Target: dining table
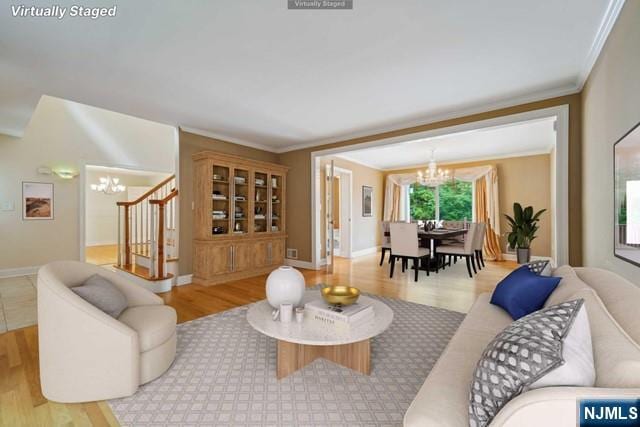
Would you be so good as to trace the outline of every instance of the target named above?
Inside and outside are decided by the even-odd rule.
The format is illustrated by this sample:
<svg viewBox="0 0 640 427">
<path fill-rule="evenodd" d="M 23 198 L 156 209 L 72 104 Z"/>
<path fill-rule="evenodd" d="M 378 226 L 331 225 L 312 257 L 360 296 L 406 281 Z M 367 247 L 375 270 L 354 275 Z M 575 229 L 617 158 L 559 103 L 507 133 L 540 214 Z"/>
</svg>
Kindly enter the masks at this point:
<svg viewBox="0 0 640 427">
<path fill-rule="evenodd" d="M 436 256 L 437 248 L 441 241 L 446 240 L 453 239 L 460 236 L 466 235 L 469 230 L 460 228 L 456 229 L 450 229 L 442 228 L 427 230 L 419 228 L 418 231 L 418 238 L 420 241 L 420 246 L 430 248 L 430 257 L 425 260 L 423 259 L 420 264 L 419 269 L 422 270 L 436 271 L 442 267 L 442 265 L 438 265 L 438 260 Z M 385 236 L 390 236 L 390 232 L 385 232 Z"/>
</svg>

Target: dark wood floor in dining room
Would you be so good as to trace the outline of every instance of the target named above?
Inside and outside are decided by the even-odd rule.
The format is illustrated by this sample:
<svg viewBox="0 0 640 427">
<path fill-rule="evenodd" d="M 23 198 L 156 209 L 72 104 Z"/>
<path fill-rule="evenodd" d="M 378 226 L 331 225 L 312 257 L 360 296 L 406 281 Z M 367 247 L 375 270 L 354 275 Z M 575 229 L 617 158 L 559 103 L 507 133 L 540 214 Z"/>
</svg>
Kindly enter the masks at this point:
<svg viewBox="0 0 640 427">
<path fill-rule="evenodd" d="M 428 277 L 422 271 L 418 282 L 414 282 L 412 271 L 402 273 L 398 267 L 393 279 L 389 279 L 389 265 L 378 266 L 379 255 L 371 255 L 351 260 L 337 258 L 334 272 L 331 276 L 322 271 L 303 270 L 308 287 L 319 283 L 336 284 L 349 284 L 369 293 L 465 312 L 469 309 L 478 294 L 492 291 L 497 282 L 517 266 L 514 262 L 487 263 L 486 267 L 472 279 L 468 278 L 464 261 Z M 78 404 L 64 404 L 47 401 L 41 394 L 39 380 L 37 333 L 37 325 L 0 334 L 0 426 L 115 426 L 119 425 L 106 402 L 94 402 Z M 184 285 L 162 295 L 165 301 L 176 309 L 180 323 L 260 300 L 265 298 L 265 275 L 253 278 L 211 287 Z"/>
</svg>

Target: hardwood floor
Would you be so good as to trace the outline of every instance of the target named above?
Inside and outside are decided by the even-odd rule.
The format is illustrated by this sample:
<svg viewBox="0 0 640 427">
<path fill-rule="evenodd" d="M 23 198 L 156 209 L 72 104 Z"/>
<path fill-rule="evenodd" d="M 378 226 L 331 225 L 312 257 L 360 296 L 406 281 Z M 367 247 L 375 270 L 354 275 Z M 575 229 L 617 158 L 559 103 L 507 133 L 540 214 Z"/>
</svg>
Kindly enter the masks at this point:
<svg viewBox="0 0 640 427">
<path fill-rule="evenodd" d="M 100 245 L 98 246 L 89 246 L 85 248 L 85 261 L 88 263 L 98 265 L 117 264 L 117 245 Z"/>
<path fill-rule="evenodd" d="M 37 325 L 0 334 L 0 426 L 118 426 L 117 422 L 106 402 L 95 402 L 80 404 L 63 404 L 47 401 L 41 394 L 39 382 L 39 368 L 37 342 Z M 411 270 L 403 273 L 397 269 L 393 279 L 389 279 L 389 265 L 378 266 L 379 255 L 373 255 L 351 260 L 337 259 L 333 276 L 321 271 L 303 270 L 308 287 L 318 283 L 338 284 L 343 283 L 358 287 L 365 292 L 466 312 L 479 293 L 491 291 L 499 280 L 517 266 L 512 262 L 490 263 L 472 279 L 467 277 L 464 263 L 459 263 L 437 275 L 420 274 L 419 282 L 414 282 Z M 217 286 L 184 285 L 162 295 L 165 301 L 176 309 L 180 323 L 259 300 L 265 299 L 265 275 Z"/>
</svg>

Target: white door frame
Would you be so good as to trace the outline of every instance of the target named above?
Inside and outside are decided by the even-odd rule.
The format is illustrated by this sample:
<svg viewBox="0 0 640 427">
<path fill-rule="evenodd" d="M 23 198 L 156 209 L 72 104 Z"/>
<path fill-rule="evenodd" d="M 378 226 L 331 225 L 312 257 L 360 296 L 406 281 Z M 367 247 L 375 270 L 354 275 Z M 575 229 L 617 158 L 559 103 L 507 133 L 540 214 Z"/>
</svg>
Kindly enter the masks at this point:
<svg viewBox="0 0 640 427">
<path fill-rule="evenodd" d="M 339 192 L 341 212 L 343 206 L 348 206 L 348 239 L 349 243 L 347 252 L 343 252 L 343 246 L 341 245 L 339 257 L 352 258 L 353 248 L 353 224 L 352 220 L 353 214 L 353 172 L 348 169 L 340 167 L 334 165 L 334 176 L 340 175 L 340 192 Z M 349 195 L 347 204 L 343 203 L 341 195 L 343 185 L 347 185 L 347 189 Z M 341 219 L 340 235 L 342 240 L 344 236 L 343 233 L 344 231 L 343 222 Z M 331 166 L 328 164 L 324 166 L 327 174 Z M 324 265 L 327 261 L 326 258 L 322 258 L 320 265 Z M 342 179 L 342 175 L 346 176 L 346 179 Z"/>
<path fill-rule="evenodd" d="M 322 264 L 319 247 L 320 240 L 320 227 L 319 214 L 320 198 L 317 179 L 320 172 L 320 157 L 332 155 L 359 149 L 383 146 L 416 139 L 427 138 L 449 134 L 486 128 L 551 117 L 556 118 L 556 184 L 555 198 L 551 202 L 554 215 L 552 219 L 552 235 L 556 237 L 552 243 L 552 254 L 556 255 L 555 264 L 560 265 L 567 264 L 569 260 L 569 241 L 568 234 L 569 214 L 568 197 L 569 133 L 569 104 L 557 106 L 467 123 L 368 142 L 315 151 L 311 153 L 311 198 L 312 225 L 311 230 L 312 252 L 312 267 L 316 269 L 320 268 Z"/>
</svg>

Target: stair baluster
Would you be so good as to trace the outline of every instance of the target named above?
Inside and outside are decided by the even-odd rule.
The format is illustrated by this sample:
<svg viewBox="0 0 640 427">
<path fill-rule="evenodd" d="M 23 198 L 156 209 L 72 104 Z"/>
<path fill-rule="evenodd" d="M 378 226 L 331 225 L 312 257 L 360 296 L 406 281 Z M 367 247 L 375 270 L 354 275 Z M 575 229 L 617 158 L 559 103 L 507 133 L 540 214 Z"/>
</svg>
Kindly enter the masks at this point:
<svg viewBox="0 0 640 427">
<path fill-rule="evenodd" d="M 151 280 L 161 280 L 171 276 L 167 273 L 167 258 L 175 256 L 176 242 L 174 237 L 176 200 L 179 191 L 175 187 L 175 175 L 166 179 L 135 200 L 131 201 L 117 202 L 118 212 L 118 254 L 117 267 L 137 275 L 134 257 L 148 258 L 148 275 Z M 170 252 L 168 246 L 173 247 Z M 142 270 L 139 266 L 137 270 Z"/>
</svg>

